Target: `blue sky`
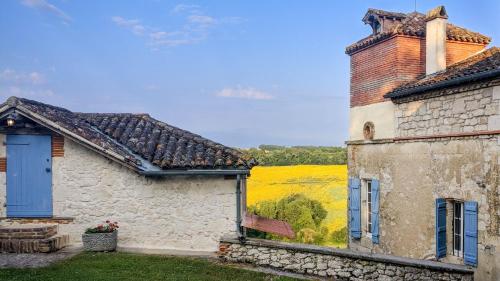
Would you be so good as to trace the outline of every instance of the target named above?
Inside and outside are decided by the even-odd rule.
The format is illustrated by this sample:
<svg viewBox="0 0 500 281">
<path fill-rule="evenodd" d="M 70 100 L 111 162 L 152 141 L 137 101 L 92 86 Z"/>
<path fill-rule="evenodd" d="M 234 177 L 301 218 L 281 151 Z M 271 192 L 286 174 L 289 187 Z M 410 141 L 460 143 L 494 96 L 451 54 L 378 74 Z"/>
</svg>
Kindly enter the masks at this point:
<svg viewBox="0 0 500 281">
<path fill-rule="evenodd" d="M 145 112 L 162 121 L 189 130 L 230 146 L 249 147 L 262 144 L 301 145 L 342 145 L 348 134 L 349 58 L 343 53 L 346 46 L 369 34 L 370 28 L 360 21 L 368 7 L 405 12 L 414 11 L 414 1 L 229 1 L 146 1 L 5 0 L 0 2 L 0 99 L 13 95 L 21 96 L 62 106 L 74 111 L 95 112 Z M 493 37 L 493 46 L 500 40 L 499 1 L 419 1 L 416 10 L 423 12 L 443 3 L 446 7 L 450 22 Z"/>
</svg>

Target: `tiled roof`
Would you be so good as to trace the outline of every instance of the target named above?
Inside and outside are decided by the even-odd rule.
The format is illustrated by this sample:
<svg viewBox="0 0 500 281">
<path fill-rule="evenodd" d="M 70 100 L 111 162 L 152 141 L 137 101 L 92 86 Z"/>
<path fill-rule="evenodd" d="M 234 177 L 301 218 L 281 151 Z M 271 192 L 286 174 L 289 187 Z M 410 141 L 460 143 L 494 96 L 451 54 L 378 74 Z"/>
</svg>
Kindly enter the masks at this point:
<svg viewBox="0 0 500 281">
<path fill-rule="evenodd" d="M 497 78 L 500 77 L 500 48 L 496 47 L 492 47 L 464 60 L 449 66 L 444 70 L 424 77 L 415 81 L 410 82 L 397 88 L 385 95 L 386 98 L 400 98 L 421 93 L 427 91 L 467 83 L 493 78 Z"/>
<path fill-rule="evenodd" d="M 421 37 L 425 37 L 426 23 L 425 21 L 426 15 L 416 12 L 406 14 L 390 12 L 379 10 L 375 10 L 377 15 L 384 15 L 390 17 L 399 17 L 401 14 L 406 16 L 402 18 L 400 23 L 396 24 L 390 29 L 377 34 L 372 34 L 347 47 L 345 53 L 350 54 L 361 49 L 395 35 L 403 35 Z M 476 43 L 483 44 L 490 44 L 491 38 L 476 32 L 448 23 L 447 26 L 447 40 Z"/>
<path fill-rule="evenodd" d="M 377 9 L 371 8 L 370 7 L 362 20 L 364 22 L 366 22 L 371 15 L 375 15 L 379 16 L 395 18 L 405 18 L 407 15 L 404 13 L 398 12 L 394 12 Z"/>
<path fill-rule="evenodd" d="M 125 159 L 127 163 L 141 170 L 150 165 L 164 170 L 169 169 L 247 169 L 256 164 L 254 159 L 245 159 L 239 151 L 222 145 L 154 119 L 146 114 L 140 114 L 108 113 L 104 114 L 92 113 L 75 113 L 66 109 L 23 98 L 11 97 L 3 106 L 7 105 L 36 114 L 82 138 L 97 146 L 101 149 L 119 155 Z"/>
<path fill-rule="evenodd" d="M 78 113 L 79 117 L 86 120 L 105 134 L 128 148 L 153 164 L 163 169 L 212 168 L 250 168 L 257 163 L 252 159 L 244 159 L 242 154 L 236 150 L 204 138 L 200 136 L 178 128 L 157 120 L 146 114 L 108 113 Z"/>
<path fill-rule="evenodd" d="M 133 154 L 128 152 L 125 148 L 108 138 L 101 132 L 92 127 L 86 120 L 80 118 L 72 112 L 66 109 L 43 103 L 36 101 L 23 98 L 10 97 L 4 105 L 7 104 L 13 107 L 19 108 L 20 107 L 27 110 L 46 119 L 86 140 L 98 146 L 104 150 L 108 150 L 121 156 L 133 165 L 140 165 L 139 161 Z"/>
</svg>

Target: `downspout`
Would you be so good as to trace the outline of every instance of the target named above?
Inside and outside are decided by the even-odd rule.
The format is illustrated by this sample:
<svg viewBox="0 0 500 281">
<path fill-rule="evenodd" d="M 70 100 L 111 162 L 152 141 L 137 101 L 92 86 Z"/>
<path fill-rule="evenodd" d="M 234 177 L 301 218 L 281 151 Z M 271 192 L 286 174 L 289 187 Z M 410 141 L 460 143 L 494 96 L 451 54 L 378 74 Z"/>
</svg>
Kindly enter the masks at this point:
<svg viewBox="0 0 500 281">
<path fill-rule="evenodd" d="M 236 178 L 236 222 L 237 234 L 238 238 L 240 241 L 244 240 L 241 223 L 242 223 L 241 206 L 241 175 L 238 174 Z"/>
</svg>

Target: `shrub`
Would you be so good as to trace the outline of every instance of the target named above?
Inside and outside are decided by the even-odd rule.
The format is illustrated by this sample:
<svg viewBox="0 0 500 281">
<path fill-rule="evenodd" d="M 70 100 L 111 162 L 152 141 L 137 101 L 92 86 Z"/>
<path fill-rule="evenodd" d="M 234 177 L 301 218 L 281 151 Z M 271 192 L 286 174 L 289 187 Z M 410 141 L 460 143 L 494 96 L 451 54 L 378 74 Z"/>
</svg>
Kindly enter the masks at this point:
<svg viewBox="0 0 500 281">
<path fill-rule="evenodd" d="M 289 223 L 297 236 L 294 241 L 304 243 L 310 243 L 319 244 L 325 241 L 328 236 L 328 229 L 321 226 L 322 221 L 326 218 L 327 212 L 319 201 L 310 199 L 302 194 L 294 194 L 283 198 L 278 201 L 266 201 L 260 202 L 255 206 L 250 206 L 247 211 L 260 216 L 285 221 Z M 248 230 L 246 234 L 250 237 L 265 238 L 279 240 L 283 240 L 284 238 L 270 233 L 266 233 L 254 230 Z"/>
<path fill-rule="evenodd" d="M 95 227 L 86 229 L 85 233 L 110 233 L 118 229 L 119 228 L 118 223 L 119 222 L 111 222 L 110 220 L 106 220 L 105 224 L 100 224 Z"/>
<path fill-rule="evenodd" d="M 343 227 L 343 228 L 337 230 L 331 233 L 331 241 L 337 244 L 346 244 L 347 242 L 348 237 L 347 234 L 347 227 Z"/>
</svg>

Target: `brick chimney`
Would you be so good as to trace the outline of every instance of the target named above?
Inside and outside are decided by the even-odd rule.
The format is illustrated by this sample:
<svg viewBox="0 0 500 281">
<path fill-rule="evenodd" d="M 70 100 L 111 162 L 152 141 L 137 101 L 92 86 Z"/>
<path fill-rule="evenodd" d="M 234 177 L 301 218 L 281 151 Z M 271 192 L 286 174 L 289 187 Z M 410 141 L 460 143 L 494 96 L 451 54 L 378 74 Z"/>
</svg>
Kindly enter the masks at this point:
<svg viewBox="0 0 500 281">
<path fill-rule="evenodd" d="M 395 136 L 394 127 L 394 104 L 383 96 L 397 87 L 420 78 L 424 75 L 439 71 L 480 51 L 490 42 L 491 38 L 464 28 L 447 23 L 447 15 L 444 7 L 440 6 L 424 14 L 417 12 L 406 13 L 386 11 L 377 9 L 368 9 L 362 21 L 371 27 L 371 34 L 364 38 L 346 47 L 346 52 L 350 57 L 350 116 L 349 139 L 354 140 L 390 139 Z M 372 134 L 365 134 L 365 129 L 369 129 Z"/>
<path fill-rule="evenodd" d="M 426 69 L 426 75 L 432 74 L 439 71 L 446 69 L 446 40 L 447 36 L 446 32 L 448 16 L 444 7 L 445 6 L 439 6 L 427 12 L 426 21 L 426 59 L 425 63 Z"/>
</svg>

